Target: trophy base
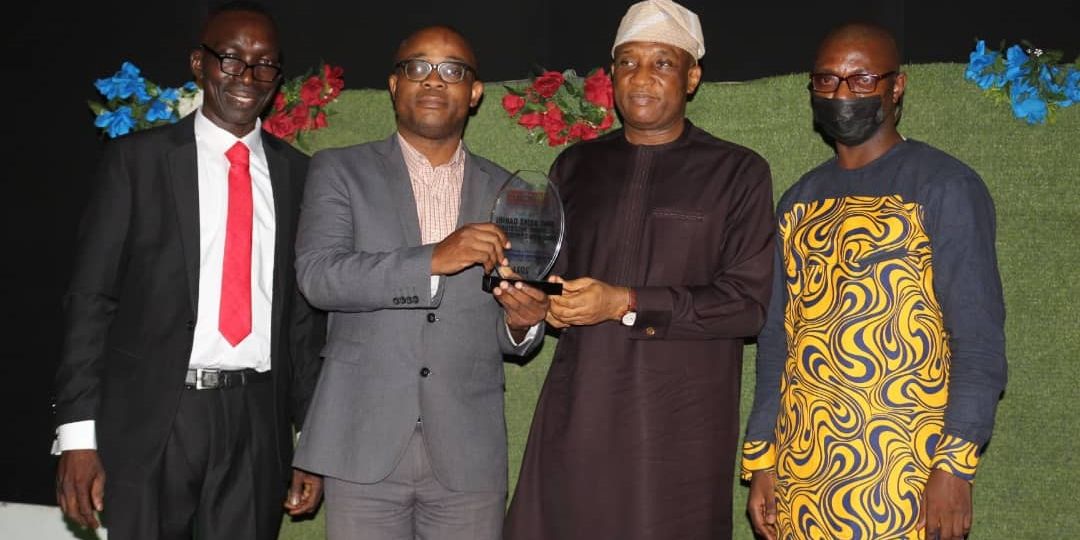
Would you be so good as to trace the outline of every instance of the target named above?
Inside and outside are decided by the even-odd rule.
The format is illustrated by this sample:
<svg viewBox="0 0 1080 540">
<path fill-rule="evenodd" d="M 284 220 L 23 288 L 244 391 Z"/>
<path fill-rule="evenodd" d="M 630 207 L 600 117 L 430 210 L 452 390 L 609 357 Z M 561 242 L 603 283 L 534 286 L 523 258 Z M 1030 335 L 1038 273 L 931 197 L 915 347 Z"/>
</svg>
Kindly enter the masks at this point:
<svg viewBox="0 0 1080 540">
<path fill-rule="evenodd" d="M 537 281 L 507 278 L 504 278 L 497 275 L 484 275 L 482 283 L 482 289 L 486 292 L 491 292 L 498 286 L 500 282 L 505 281 L 512 285 L 519 282 L 529 286 L 535 288 L 548 295 L 561 295 L 563 288 L 562 283 L 555 283 L 544 281 Z"/>
</svg>

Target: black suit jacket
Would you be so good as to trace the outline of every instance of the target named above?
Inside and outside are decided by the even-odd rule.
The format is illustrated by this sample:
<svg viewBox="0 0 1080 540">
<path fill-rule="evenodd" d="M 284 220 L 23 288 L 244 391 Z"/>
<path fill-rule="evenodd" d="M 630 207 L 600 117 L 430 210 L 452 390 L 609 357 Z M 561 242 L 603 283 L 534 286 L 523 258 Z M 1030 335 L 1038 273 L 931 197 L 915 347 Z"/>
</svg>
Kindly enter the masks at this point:
<svg viewBox="0 0 1080 540">
<path fill-rule="evenodd" d="M 140 132 L 109 142 L 96 176 L 96 184 L 79 228 L 73 277 L 64 299 L 65 328 L 63 352 L 56 379 L 55 419 L 57 424 L 95 419 L 99 451 L 109 476 L 136 481 L 164 447 L 177 409 L 192 348 L 198 297 L 200 245 L 194 113 L 176 124 Z M 276 226 L 271 324 L 271 352 L 275 394 L 276 434 L 283 473 L 289 468 L 293 447 L 291 423 L 299 428 L 316 381 L 325 327 L 324 315 L 314 312 L 296 289 L 293 267 L 295 230 L 308 158 L 287 144 L 264 132 L 262 136 L 274 195 Z"/>
</svg>

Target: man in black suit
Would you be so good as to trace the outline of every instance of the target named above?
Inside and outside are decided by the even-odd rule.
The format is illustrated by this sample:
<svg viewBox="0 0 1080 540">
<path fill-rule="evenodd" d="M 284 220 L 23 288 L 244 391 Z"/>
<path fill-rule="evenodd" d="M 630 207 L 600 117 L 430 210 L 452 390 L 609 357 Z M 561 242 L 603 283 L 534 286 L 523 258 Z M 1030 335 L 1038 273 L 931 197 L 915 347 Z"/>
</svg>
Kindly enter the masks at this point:
<svg viewBox="0 0 1080 540">
<path fill-rule="evenodd" d="M 314 511 L 321 497 L 321 478 L 290 468 L 294 425 L 299 429 L 316 379 L 326 323 L 295 289 L 293 241 L 308 159 L 285 143 L 263 132 L 259 118 L 281 81 L 280 53 L 274 20 L 255 4 L 228 4 L 211 14 L 202 30 L 200 46 L 190 54 L 190 66 L 205 98 L 201 108 L 176 124 L 127 136 L 108 145 L 79 233 L 74 275 L 64 302 L 66 325 L 64 351 L 56 382 L 57 451 L 61 452 L 57 477 L 57 499 L 66 516 L 87 527 L 98 527 L 95 511 L 103 511 L 111 539 L 197 538 L 204 539 L 276 538 L 284 505 L 291 515 Z"/>
</svg>

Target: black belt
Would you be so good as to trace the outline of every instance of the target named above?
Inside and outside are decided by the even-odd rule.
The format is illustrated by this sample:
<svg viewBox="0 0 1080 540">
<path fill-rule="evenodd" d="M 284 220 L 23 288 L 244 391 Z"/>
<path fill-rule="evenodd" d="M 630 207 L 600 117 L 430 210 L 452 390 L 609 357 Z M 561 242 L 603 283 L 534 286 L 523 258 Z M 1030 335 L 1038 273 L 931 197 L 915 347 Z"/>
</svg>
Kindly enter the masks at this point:
<svg viewBox="0 0 1080 540">
<path fill-rule="evenodd" d="M 270 371 L 260 372 L 250 368 L 239 370 L 224 370 L 203 368 L 187 369 L 185 380 L 185 387 L 189 389 L 212 389 L 237 387 L 252 383 L 270 380 L 272 376 Z"/>
</svg>

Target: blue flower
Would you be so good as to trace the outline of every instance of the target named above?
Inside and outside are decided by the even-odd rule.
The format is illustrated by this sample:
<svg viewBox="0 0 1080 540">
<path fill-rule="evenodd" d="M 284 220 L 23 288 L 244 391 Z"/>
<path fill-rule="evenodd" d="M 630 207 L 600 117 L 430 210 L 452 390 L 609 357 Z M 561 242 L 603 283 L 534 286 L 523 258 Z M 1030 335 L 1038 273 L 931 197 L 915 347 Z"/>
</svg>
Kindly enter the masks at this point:
<svg viewBox="0 0 1080 540">
<path fill-rule="evenodd" d="M 1030 66 L 1025 65 L 1029 59 L 1022 49 L 1019 45 L 1014 45 L 1006 50 L 1006 67 L 1005 78 L 1010 81 L 1014 81 L 1021 76 L 1030 73 Z"/>
<path fill-rule="evenodd" d="M 166 102 L 170 102 L 175 103 L 179 98 L 179 90 L 174 88 L 166 88 L 159 93 L 158 100 Z"/>
<path fill-rule="evenodd" d="M 150 100 L 146 87 L 146 81 L 141 77 L 139 69 L 129 62 L 124 62 L 119 71 L 110 78 L 99 79 L 94 83 L 99 92 L 109 100 L 118 98 L 125 99 L 135 95 L 141 104 Z"/>
<path fill-rule="evenodd" d="M 170 120 L 173 114 L 173 110 L 169 104 L 159 99 L 152 102 L 146 113 L 146 121 L 153 123 L 162 120 Z"/>
<path fill-rule="evenodd" d="M 979 40 L 974 51 L 969 54 L 969 63 L 965 71 L 965 78 L 969 80 L 976 81 L 982 74 L 986 68 L 992 66 L 996 61 L 999 55 L 996 51 L 987 52 L 984 40 Z M 987 88 L 980 83 L 980 87 Z"/>
<path fill-rule="evenodd" d="M 1013 109 L 1014 115 L 1018 118 L 1025 119 L 1028 124 L 1041 124 L 1046 122 L 1048 111 L 1047 104 L 1041 99 L 1035 96 L 1022 98 L 1022 100 L 1013 100 Z"/>
<path fill-rule="evenodd" d="M 1067 106 L 1080 101 L 1080 71 L 1074 68 L 1070 68 L 1065 78 L 1063 85 L 1063 93 L 1066 98 L 1065 102 L 1058 102 L 1062 106 Z"/>
<path fill-rule="evenodd" d="M 95 118 L 95 126 L 105 129 L 110 137 L 113 138 L 129 133 L 135 125 L 135 120 L 132 114 L 131 108 L 127 106 L 121 106 L 115 111 L 104 111 Z"/>
<path fill-rule="evenodd" d="M 976 78 L 973 79 L 979 87 L 983 90 L 987 90 L 992 87 L 999 88 L 1003 87 L 1006 82 L 1006 80 L 1002 74 L 990 72 L 980 75 Z"/>
<path fill-rule="evenodd" d="M 117 76 L 122 76 L 126 78 L 140 78 L 141 72 L 134 64 L 128 61 L 122 63 L 120 72 L 118 72 Z"/>
<path fill-rule="evenodd" d="M 194 92 L 198 90 L 198 88 L 197 84 L 193 81 L 189 81 L 183 85 L 182 89 L 189 92 Z"/>
<path fill-rule="evenodd" d="M 1032 84 L 1030 80 L 1026 78 L 1022 78 L 1011 81 L 1009 88 L 1010 99 L 1014 102 L 1020 101 L 1026 97 L 1038 95 L 1037 89 Z"/>
</svg>

